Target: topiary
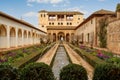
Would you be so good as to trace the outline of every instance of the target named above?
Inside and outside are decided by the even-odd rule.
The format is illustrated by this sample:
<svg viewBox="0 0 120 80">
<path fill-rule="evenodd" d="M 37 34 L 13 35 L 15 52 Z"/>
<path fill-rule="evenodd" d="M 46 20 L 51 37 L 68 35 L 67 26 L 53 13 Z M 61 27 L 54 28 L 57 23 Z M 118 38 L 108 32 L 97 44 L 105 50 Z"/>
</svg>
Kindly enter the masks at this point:
<svg viewBox="0 0 120 80">
<path fill-rule="evenodd" d="M 55 80 L 53 73 L 51 69 L 47 64 L 43 63 L 31 63 L 27 65 L 22 69 L 21 74 L 21 75 L 20 79 L 23 80 Z"/>
<path fill-rule="evenodd" d="M 17 69 L 13 67 L 9 66 L 11 65 L 5 64 L 0 64 L 0 80 L 19 80 L 19 74 Z"/>
<path fill-rule="evenodd" d="M 93 80 L 120 80 L 120 68 L 116 67 L 115 65 L 109 64 L 103 64 L 101 65 L 97 65 L 95 69 Z"/>
<path fill-rule="evenodd" d="M 68 64 L 67 66 L 63 67 L 60 73 L 60 80 L 88 80 L 87 73 L 85 69 L 81 66 L 76 64 Z"/>
</svg>

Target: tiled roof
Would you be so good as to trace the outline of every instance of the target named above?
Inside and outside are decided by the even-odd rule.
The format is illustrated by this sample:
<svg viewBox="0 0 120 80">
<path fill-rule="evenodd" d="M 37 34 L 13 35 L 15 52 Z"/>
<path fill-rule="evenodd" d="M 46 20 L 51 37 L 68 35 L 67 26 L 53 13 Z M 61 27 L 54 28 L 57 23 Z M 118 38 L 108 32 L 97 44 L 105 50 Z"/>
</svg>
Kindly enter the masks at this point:
<svg viewBox="0 0 120 80">
<path fill-rule="evenodd" d="M 18 19 L 7 14 L 0 11 L 0 16 L 2 16 L 10 19 L 20 23 L 29 27 L 33 28 L 42 32 L 47 33 L 37 28 L 31 24 L 23 20 Z"/>
<path fill-rule="evenodd" d="M 100 10 L 99 10 L 93 13 L 94 14 L 115 14 L 115 12 L 107 10 L 102 9 Z"/>
<path fill-rule="evenodd" d="M 90 16 L 77 26 L 76 29 L 83 25 L 84 24 L 92 18 L 94 17 L 106 15 L 115 15 L 115 12 L 107 10 L 102 9 L 100 10 L 99 10 L 90 15 Z"/>
<path fill-rule="evenodd" d="M 84 14 L 78 11 L 50 11 L 42 10 L 38 12 L 45 12 L 49 14 L 79 14 L 83 15 Z"/>
</svg>

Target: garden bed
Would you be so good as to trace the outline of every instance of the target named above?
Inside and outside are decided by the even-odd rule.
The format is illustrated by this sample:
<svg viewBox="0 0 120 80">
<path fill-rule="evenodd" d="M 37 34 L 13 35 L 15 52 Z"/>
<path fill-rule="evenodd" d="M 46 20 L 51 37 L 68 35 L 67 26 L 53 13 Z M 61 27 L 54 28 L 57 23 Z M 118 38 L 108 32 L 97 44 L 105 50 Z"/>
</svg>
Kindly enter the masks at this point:
<svg viewBox="0 0 120 80">
<path fill-rule="evenodd" d="M 36 61 L 39 57 L 45 55 L 43 54 L 47 52 L 45 51 L 47 51 L 55 44 L 53 43 L 49 45 L 45 44 L 47 45 L 38 45 L 27 48 L 26 48 L 15 50 L 4 52 L 1 54 L 0 58 L 0 62 L 1 64 L 6 63 L 4 64 L 9 64 L 15 67 L 20 68 L 31 62 L 32 62 Z"/>
<path fill-rule="evenodd" d="M 87 61 L 94 67 L 97 65 L 95 64 L 105 64 L 103 63 L 113 64 L 117 66 L 120 66 L 120 58 L 116 56 L 114 56 L 114 53 L 106 51 L 96 49 L 92 49 L 88 47 L 84 46 L 80 45 L 82 46 L 76 46 L 70 45 L 78 54 L 79 52 L 79 55 L 85 59 Z"/>
</svg>

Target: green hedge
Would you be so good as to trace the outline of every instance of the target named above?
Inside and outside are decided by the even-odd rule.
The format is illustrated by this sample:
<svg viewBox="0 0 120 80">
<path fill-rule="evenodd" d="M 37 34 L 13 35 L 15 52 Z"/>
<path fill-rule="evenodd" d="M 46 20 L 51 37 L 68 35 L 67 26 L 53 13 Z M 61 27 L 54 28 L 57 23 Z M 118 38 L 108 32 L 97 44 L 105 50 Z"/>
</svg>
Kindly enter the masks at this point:
<svg viewBox="0 0 120 80">
<path fill-rule="evenodd" d="M 19 73 L 17 69 L 12 67 L 13 66 L 11 66 L 7 64 L 1 64 L 0 67 L 0 80 L 19 80 Z"/>
<path fill-rule="evenodd" d="M 63 67 L 60 73 L 60 80 L 88 80 L 87 73 L 85 69 L 81 66 L 76 64 L 68 64 L 67 66 Z"/>
<path fill-rule="evenodd" d="M 27 65 L 22 69 L 21 73 L 20 80 L 55 80 L 52 70 L 53 69 L 49 68 L 51 67 L 46 64 L 42 63 L 31 63 Z"/>
<path fill-rule="evenodd" d="M 97 65 L 95 69 L 93 80 L 120 80 L 120 68 L 117 67 L 111 64 L 104 64 L 100 65 Z"/>
<path fill-rule="evenodd" d="M 10 65 L 17 67 L 18 68 L 22 68 L 23 67 L 27 64 L 31 62 L 34 62 L 39 59 L 39 57 L 43 56 L 46 52 L 47 51 L 55 44 L 51 44 L 51 45 L 40 48 L 42 49 L 37 50 L 29 55 L 22 58 L 18 60 L 17 60 L 13 63 Z"/>
<path fill-rule="evenodd" d="M 106 62 L 93 55 L 91 55 L 91 54 L 86 52 L 83 50 L 72 45 L 68 45 L 74 49 L 74 51 L 75 51 L 84 59 L 91 65 L 94 67 L 99 64 L 105 64 Z"/>
</svg>

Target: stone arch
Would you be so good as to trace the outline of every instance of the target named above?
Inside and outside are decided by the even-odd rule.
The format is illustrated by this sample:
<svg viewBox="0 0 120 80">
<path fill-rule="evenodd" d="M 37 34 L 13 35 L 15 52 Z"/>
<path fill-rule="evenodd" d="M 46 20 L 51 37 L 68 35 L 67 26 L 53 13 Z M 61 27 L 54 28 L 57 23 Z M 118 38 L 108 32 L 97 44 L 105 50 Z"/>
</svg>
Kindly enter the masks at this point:
<svg viewBox="0 0 120 80">
<path fill-rule="evenodd" d="M 57 41 L 56 40 L 56 33 L 53 33 L 53 42 Z"/>
<path fill-rule="evenodd" d="M 29 30 L 28 33 L 28 44 L 33 44 L 31 43 L 32 35 L 30 31 Z"/>
<path fill-rule="evenodd" d="M 0 48 L 6 48 L 7 46 L 6 42 L 7 44 L 7 31 L 5 26 L 4 25 L 0 25 Z"/>
<path fill-rule="evenodd" d="M 35 33 L 33 31 L 32 36 L 32 42 L 34 45 L 35 41 Z"/>
<path fill-rule="evenodd" d="M 71 33 L 71 41 L 74 41 L 74 33 Z"/>
<path fill-rule="evenodd" d="M 24 30 L 24 38 L 27 38 L 27 32 L 28 31 Z"/>
<path fill-rule="evenodd" d="M 58 40 L 62 40 L 61 39 L 65 40 L 65 33 L 63 32 L 59 32 L 58 35 Z"/>
<path fill-rule="evenodd" d="M 1 37 L 5 37 L 7 34 L 7 33 L 6 29 L 4 25 L 0 25 L 0 35 Z"/>
<path fill-rule="evenodd" d="M 29 30 L 28 33 L 28 38 L 31 38 L 31 34 Z"/>
<path fill-rule="evenodd" d="M 27 41 L 28 43 L 27 38 L 27 31 L 25 29 L 23 34 L 24 36 L 23 40 L 24 38 L 24 45 L 27 45 Z"/>
<path fill-rule="evenodd" d="M 14 27 L 13 26 L 10 30 L 10 47 L 15 47 L 16 43 L 16 31 Z"/>
<path fill-rule="evenodd" d="M 66 41 L 69 42 L 70 38 L 70 34 L 68 32 L 66 35 Z"/>
<path fill-rule="evenodd" d="M 18 29 L 18 46 L 22 46 L 22 38 L 23 34 L 22 36 L 22 30 L 20 29 Z"/>
</svg>

